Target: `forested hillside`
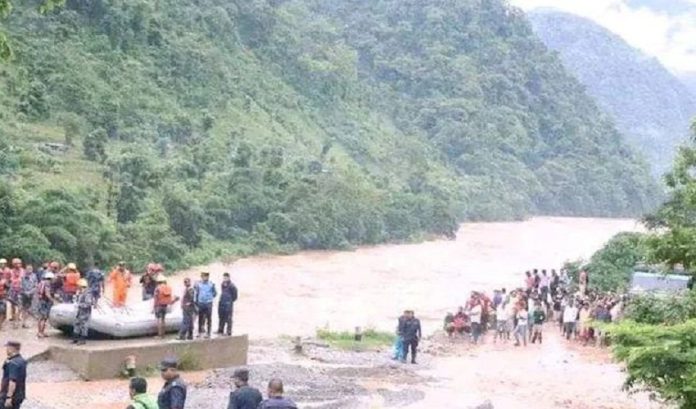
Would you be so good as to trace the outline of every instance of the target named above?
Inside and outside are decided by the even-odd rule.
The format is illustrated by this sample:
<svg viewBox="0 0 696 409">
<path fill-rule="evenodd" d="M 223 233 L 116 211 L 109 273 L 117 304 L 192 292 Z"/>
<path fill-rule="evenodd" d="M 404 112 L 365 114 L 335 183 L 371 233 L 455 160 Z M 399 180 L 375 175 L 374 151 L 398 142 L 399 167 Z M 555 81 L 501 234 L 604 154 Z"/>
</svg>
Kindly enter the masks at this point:
<svg viewBox="0 0 696 409">
<path fill-rule="evenodd" d="M 534 30 L 549 48 L 558 51 L 565 64 L 587 88 L 587 90 L 607 112 L 611 113 L 623 135 L 648 158 L 656 175 L 661 175 L 670 167 L 678 146 L 686 140 L 691 119 L 696 115 L 696 98 L 690 90 L 656 60 L 629 46 L 624 40 L 588 19 L 557 11 L 543 9 L 529 14 Z"/>
<path fill-rule="evenodd" d="M 16 56 L 0 67 L 0 230 L 0 252 L 35 260 L 53 257 L 85 263 L 105 263 L 121 257 L 137 266 L 154 259 L 175 267 L 235 253 L 306 248 L 333 248 L 454 233 L 459 220 L 518 218 L 533 214 L 586 215 L 636 215 L 655 204 L 655 187 L 644 164 L 623 141 L 610 120 L 603 116 L 581 86 L 533 35 L 523 14 L 505 7 L 503 1 L 289 0 L 68 0 L 64 6 L 41 16 L 32 5 L 19 4 L 3 23 Z"/>
</svg>

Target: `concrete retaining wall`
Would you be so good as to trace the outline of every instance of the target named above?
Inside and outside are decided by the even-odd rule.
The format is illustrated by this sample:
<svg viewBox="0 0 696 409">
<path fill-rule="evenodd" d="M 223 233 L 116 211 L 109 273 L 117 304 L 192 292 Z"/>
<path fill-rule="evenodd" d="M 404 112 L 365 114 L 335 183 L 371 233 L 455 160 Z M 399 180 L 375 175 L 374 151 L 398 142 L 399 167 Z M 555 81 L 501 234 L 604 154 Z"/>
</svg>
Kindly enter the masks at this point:
<svg viewBox="0 0 696 409">
<path fill-rule="evenodd" d="M 75 371 L 85 380 L 93 380 L 115 378 L 121 376 L 125 368 L 125 361 L 129 355 L 135 356 L 137 370 L 141 372 L 148 367 L 156 368 L 164 357 L 175 357 L 190 364 L 195 364 L 195 368 L 184 369 L 208 369 L 247 365 L 248 343 L 248 336 L 244 336 L 223 337 L 206 340 L 199 340 L 183 342 L 177 342 L 163 341 L 159 343 L 129 344 L 124 346 L 94 347 L 74 347 L 52 346 L 49 351 L 50 359 L 66 365 Z"/>
</svg>

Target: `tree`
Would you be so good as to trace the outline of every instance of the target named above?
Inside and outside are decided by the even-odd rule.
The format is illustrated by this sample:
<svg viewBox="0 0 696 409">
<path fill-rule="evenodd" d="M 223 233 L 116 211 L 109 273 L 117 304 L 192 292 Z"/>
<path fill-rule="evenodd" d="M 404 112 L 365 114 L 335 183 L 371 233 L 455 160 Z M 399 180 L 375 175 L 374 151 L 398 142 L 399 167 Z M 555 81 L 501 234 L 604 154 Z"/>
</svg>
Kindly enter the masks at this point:
<svg viewBox="0 0 696 409">
<path fill-rule="evenodd" d="M 2 32 L 0 32 L 0 60 L 5 59 L 9 59 L 12 55 L 12 50 L 6 35 Z M 42 13 L 47 13 L 59 6 L 62 6 L 66 0 L 43 0 L 39 5 L 39 11 Z M 7 18 L 10 14 L 13 7 L 12 0 L 0 0 L 0 20 Z"/>
<path fill-rule="evenodd" d="M 73 142 L 75 138 L 82 139 L 82 134 L 85 124 L 81 117 L 73 113 L 67 113 L 62 115 L 61 114 L 59 121 L 63 127 L 64 133 L 65 144 L 69 146 L 73 146 Z M 91 156 L 97 152 L 93 152 L 89 149 Z M 94 160 L 94 158 L 87 155 L 89 159 Z M 103 155 L 103 146 L 100 153 Z M 88 149 L 84 150 L 88 152 Z"/>
<path fill-rule="evenodd" d="M 108 139 L 106 131 L 102 128 L 97 128 L 88 134 L 83 141 L 83 152 L 86 158 L 93 161 L 104 162 L 106 159 L 106 144 Z M 68 132 L 66 128 L 66 134 Z"/>
</svg>

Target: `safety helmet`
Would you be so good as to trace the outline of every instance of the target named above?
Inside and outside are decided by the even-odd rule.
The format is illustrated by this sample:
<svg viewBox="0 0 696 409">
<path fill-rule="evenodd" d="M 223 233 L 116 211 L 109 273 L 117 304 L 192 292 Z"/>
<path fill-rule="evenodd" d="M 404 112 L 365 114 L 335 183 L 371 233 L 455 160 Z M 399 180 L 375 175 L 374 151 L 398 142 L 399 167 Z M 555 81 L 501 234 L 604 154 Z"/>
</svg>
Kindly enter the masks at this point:
<svg viewBox="0 0 696 409">
<path fill-rule="evenodd" d="M 159 274 L 156 278 L 156 282 L 160 283 L 165 282 L 166 282 L 166 278 L 163 274 Z"/>
<path fill-rule="evenodd" d="M 67 269 L 72 270 L 76 270 L 77 268 L 75 263 L 68 263 L 67 268 Z"/>
<path fill-rule="evenodd" d="M 12 264 L 15 265 L 19 265 L 17 264 L 21 265 L 22 262 L 21 259 L 17 258 L 13 258 L 12 260 Z"/>
<path fill-rule="evenodd" d="M 8 261 L 4 258 L 0 258 L 0 264 L 6 264 L 7 262 Z"/>
<path fill-rule="evenodd" d="M 79 287 L 84 288 L 88 286 L 87 280 L 83 279 L 79 279 L 77 284 L 78 284 Z"/>
<path fill-rule="evenodd" d="M 53 279 L 55 278 L 55 274 L 53 272 L 49 271 L 43 275 L 43 279 Z"/>
</svg>

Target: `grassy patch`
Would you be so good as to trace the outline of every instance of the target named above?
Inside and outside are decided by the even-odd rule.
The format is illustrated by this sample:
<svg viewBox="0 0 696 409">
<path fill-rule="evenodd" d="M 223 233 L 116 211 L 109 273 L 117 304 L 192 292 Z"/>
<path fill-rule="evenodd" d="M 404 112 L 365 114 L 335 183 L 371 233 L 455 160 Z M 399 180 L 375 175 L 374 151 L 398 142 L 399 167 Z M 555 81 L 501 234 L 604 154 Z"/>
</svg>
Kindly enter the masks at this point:
<svg viewBox="0 0 696 409">
<path fill-rule="evenodd" d="M 342 332 L 331 331 L 326 329 L 317 330 L 317 338 L 321 339 L 333 347 L 351 350 L 367 350 L 376 349 L 389 346 L 395 341 L 395 335 L 391 333 L 379 331 L 372 329 L 366 329 L 363 333 L 361 341 L 356 341 L 354 333 L 346 331 Z"/>
</svg>

